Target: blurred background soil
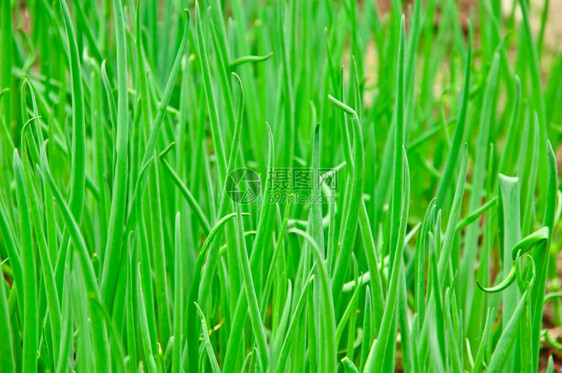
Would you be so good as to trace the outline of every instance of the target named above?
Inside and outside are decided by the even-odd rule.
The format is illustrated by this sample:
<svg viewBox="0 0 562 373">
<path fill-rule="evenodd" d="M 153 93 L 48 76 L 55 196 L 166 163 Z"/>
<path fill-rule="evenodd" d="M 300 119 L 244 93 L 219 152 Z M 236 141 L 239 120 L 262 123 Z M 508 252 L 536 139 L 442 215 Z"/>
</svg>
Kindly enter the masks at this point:
<svg viewBox="0 0 562 373">
<path fill-rule="evenodd" d="M 540 24 L 541 13 L 545 3 L 548 3 L 549 11 L 547 25 L 545 31 L 545 44 L 559 51 L 562 46 L 562 0 L 530 0 L 530 9 L 532 17 L 532 23 L 533 31 L 538 32 Z M 471 7 L 476 6 L 478 0 L 460 0 L 460 21 L 465 25 L 471 11 Z M 501 0 L 503 10 L 505 15 L 508 16 L 512 10 L 514 2 L 519 0 Z M 383 13 L 387 12 L 390 8 L 391 0 L 369 0 L 374 1 L 378 4 L 379 10 Z M 517 20 L 521 20 L 521 15 L 518 9 L 515 16 Z M 414 1 L 409 0 L 405 2 L 406 7 Z"/>
</svg>

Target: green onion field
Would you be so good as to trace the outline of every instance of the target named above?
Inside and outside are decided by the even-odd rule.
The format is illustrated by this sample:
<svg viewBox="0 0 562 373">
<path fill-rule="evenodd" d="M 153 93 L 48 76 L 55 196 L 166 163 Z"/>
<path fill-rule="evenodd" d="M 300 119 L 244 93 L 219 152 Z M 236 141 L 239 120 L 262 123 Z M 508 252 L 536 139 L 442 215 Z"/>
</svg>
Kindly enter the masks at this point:
<svg viewBox="0 0 562 373">
<path fill-rule="evenodd" d="M 562 42 L 551 34 L 549 5 L 561 0 L 389 0 L 0 0 L 0 372 L 471 372 L 562 372 L 562 261 L 560 232 L 562 205 L 558 170 L 562 160 Z"/>
</svg>

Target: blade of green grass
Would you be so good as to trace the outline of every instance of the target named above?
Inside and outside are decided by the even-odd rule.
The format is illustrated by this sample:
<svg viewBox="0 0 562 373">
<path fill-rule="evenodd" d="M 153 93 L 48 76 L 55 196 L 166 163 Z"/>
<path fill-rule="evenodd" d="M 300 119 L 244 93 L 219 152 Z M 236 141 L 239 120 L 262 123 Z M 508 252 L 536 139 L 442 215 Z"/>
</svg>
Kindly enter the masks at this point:
<svg viewBox="0 0 562 373">
<path fill-rule="evenodd" d="M 35 258 L 33 245 L 31 221 L 28 204 L 28 191 L 25 185 L 22 161 L 18 151 L 14 149 L 13 162 L 13 168 L 17 183 L 17 198 L 20 215 L 20 231 L 21 253 L 23 268 L 23 285 L 20 289 L 23 297 L 22 321 L 23 337 L 22 368 L 25 371 L 35 371 L 37 366 L 38 330 L 37 307 L 37 288 L 35 274 Z"/>
</svg>

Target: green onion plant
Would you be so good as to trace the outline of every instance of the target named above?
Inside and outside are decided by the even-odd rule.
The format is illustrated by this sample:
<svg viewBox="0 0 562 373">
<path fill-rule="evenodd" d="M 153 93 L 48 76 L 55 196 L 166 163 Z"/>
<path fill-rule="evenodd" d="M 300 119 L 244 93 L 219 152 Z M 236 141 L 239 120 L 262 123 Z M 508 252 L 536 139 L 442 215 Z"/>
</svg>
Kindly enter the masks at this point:
<svg viewBox="0 0 562 373">
<path fill-rule="evenodd" d="M 389 0 L 384 13 L 377 2 L 346 0 L 135 0 L 0 0 L 0 371 L 5 372 L 431 372 L 553 372 L 562 344 L 551 328 L 562 325 L 562 298 L 557 264 L 562 197 L 558 186 L 558 151 L 562 133 L 562 56 L 549 39 L 549 1 L 476 1 L 467 9 L 458 0 Z"/>
</svg>

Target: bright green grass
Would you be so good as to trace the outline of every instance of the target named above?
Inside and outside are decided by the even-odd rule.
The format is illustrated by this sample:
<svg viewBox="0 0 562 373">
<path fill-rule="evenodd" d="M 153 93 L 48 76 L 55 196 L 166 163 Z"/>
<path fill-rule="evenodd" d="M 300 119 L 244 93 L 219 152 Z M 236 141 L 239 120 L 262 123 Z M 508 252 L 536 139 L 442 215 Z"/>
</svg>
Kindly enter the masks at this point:
<svg viewBox="0 0 562 373">
<path fill-rule="evenodd" d="M 520 0 L 505 14 L 496 1 L 482 0 L 470 11 L 470 22 L 461 22 L 457 1 L 417 0 L 406 6 L 395 0 L 388 14 L 381 14 L 371 1 L 335 0 L 308 1 L 210 0 L 198 4 L 191 1 L 1 0 L 0 37 L 0 240 L 0 371 L 157 372 L 340 372 L 404 370 L 408 372 L 531 372 L 554 367 L 546 359 L 561 343 L 543 327 L 543 305 L 548 301 L 554 323 L 562 325 L 562 307 L 556 260 L 560 241 L 556 232 L 562 209 L 555 152 L 562 134 L 562 57 L 543 41 L 549 13 Z M 228 193 L 230 173 L 246 167 L 261 175 L 261 193 L 249 204 L 232 203 Z M 291 198 L 303 197 L 306 202 L 291 203 L 279 198 L 278 171 L 310 168 L 338 184 L 316 183 L 304 191 L 285 185 L 281 191 Z M 539 33 L 532 32 L 530 15 L 539 21 Z"/>
</svg>

